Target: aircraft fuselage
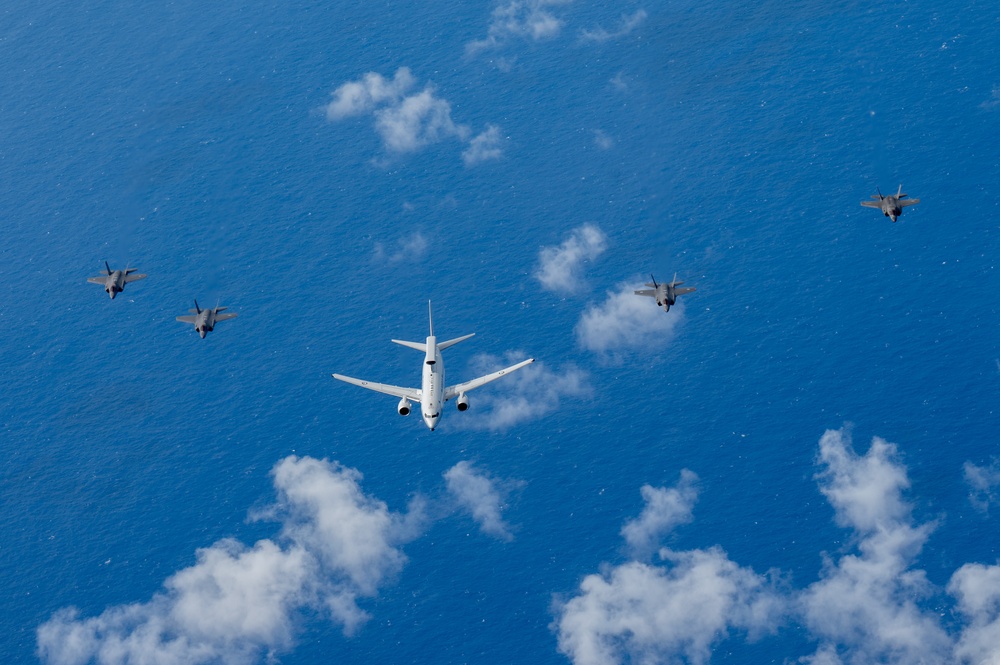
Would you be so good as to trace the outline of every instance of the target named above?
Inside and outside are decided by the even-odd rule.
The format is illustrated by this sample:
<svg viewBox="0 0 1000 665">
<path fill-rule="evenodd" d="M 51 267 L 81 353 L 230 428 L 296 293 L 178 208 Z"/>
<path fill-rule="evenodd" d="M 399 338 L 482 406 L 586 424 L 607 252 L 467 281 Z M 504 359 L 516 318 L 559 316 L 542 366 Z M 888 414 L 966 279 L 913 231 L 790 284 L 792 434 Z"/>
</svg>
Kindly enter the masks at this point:
<svg viewBox="0 0 1000 665">
<path fill-rule="evenodd" d="M 422 373 L 421 412 L 424 422 L 432 432 L 435 428 L 441 414 L 444 401 L 445 384 L 445 374 L 442 357 L 438 349 L 435 335 L 426 338 L 426 352 Z"/>
</svg>

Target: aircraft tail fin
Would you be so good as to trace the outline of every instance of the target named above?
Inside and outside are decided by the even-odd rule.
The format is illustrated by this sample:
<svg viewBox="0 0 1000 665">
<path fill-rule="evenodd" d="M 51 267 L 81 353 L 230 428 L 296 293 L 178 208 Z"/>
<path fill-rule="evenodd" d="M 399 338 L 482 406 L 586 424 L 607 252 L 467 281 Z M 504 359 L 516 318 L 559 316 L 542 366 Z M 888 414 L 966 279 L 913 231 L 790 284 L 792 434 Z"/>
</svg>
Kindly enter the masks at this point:
<svg viewBox="0 0 1000 665">
<path fill-rule="evenodd" d="M 392 338 L 391 342 L 426 353 L 426 344 L 422 342 L 415 342 L 393 339 Z"/>
<path fill-rule="evenodd" d="M 433 327 L 433 323 L 431 306 L 431 302 L 432 301 L 428 300 L 428 307 L 429 329 L 429 336 L 434 337 Z"/>
<path fill-rule="evenodd" d="M 105 263 L 107 271 L 107 275 L 109 275 L 109 277 L 112 273 L 112 270 L 111 270 L 109 265 L 107 261 L 105 261 Z"/>
</svg>

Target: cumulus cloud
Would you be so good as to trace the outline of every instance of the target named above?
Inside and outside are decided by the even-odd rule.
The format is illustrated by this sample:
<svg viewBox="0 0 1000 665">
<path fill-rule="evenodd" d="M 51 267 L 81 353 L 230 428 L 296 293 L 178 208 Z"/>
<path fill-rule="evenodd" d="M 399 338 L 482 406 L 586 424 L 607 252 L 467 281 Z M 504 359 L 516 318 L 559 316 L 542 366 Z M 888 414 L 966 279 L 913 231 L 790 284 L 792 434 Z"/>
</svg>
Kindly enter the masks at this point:
<svg viewBox="0 0 1000 665">
<path fill-rule="evenodd" d="M 58 665 L 80 665 L 94 661 L 101 663 L 156 663 L 160 665 L 211 663 L 236 664 L 258 662 L 263 655 L 270 657 L 294 647 L 296 622 L 305 611 L 326 615 L 350 634 L 369 617 L 358 605 L 359 598 L 375 596 L 379 588 L 400 571 L 406 560 L 399 545 L 415 536 L 423 515 L 418 501 L 407 515 L 390 512 L 384 503 L 363 493 L 360 486 L 361 473 L 333 462 L 291 456 L 279 462 L 272 471 L 278 502 L 260 516 L 282 520 L 281 533 L 274 539 L 263 539 L 250 548 L 229 538 L 197 551 L 195 564 L 172 575 L 149 601 L 112 607 L 95 617 L 83 618 L 75 607 L 58 611 L 37 629 L 38 654 L 43 662 Z"/>
<path fill-rule="evenodd" d="M 1000 663 L 1000 565 L 965 564 L 951 578 L 947 590 L 957 601 L 957 611 L 966 623 L 959 636 L 954 652 L 956 662 L 991 664 Z"/>
<path fill-rule="evenodd" d="M 485 161 L 498 159 L 502 156 L 500 128 L 492 124 L 487 126 L 486 130 L 476 136 L 469 142 L 469 146 L 462 154 L 463 160 L 467 166 L 473 166 Z"/>
<path fill-rule="evenodd" d="M 385 262 L 389 264 L 394 264 L 406 262 L 415 262 L 420 260 L 425 256 L 428 245 L 428 241 L 422 233 L 414 232 L 397 241 L 395 248 L 391 253 L 387 251 L 382 243 L 375 243 L 374 259 L 379 262 Z"/>
<path fill-rule="evenodd" d="M 556 37 L 561 32 L 564 22 L 551 11 L 552 7 L 568 4 L 573 0 L 512 0 L 500 5 L 493 10 L 486 39 L 471 42 L 466 45 L 466 54 L 473 55 L 484 50 L 500 47 L 513 39 L 523 39 L 539 41 Z"/>
<path fill-rule="evenodd" d="M 834 509 L 836 522 L 857 534 L 857 553 L 844 554 L 837 562 L 827 557 L 820 579 L 800 594 L 802 620 L 821 646 L 814 658 L 832 662 L 865 663 L 877 662 L 894 663 L 947 662 L 950 642 L 935 613 L 921 608 L 919 603 L 934 592 L 923 571 L 911 567 L 933 528 L 932 524 L 913 525 L 910 505 L 901 495 L 909 485 L 906 470 L 899 461 L 895 445 L 876 437 L 865 456 L 855 454 L 847 430 L 830 430 L 820 440 L 820 461 L 826 468 L 818 476 L 821 491 Z"/>
<path fill-rule="evenodd" d="M 969 500 L 979 512 L 987 513 L 991 504 L 997 502 L 998 498 L 997 488 L 1000 483 L 1000 460 L 994 459 L 989 466 L 978 466 L 968 461 L 963 465 L 964 478 L 970 489 Z"/>
<path fill-rule="evenodd" d="M 558 636 L 558 649 L 576 665 L 602 665 L 629 662 L 639 663 L 708 662 L 714 645 L 737 630 L 753 638 L 774 630 L 781 620 L 787 603 L 767 578 L 731 561 L 720 547 L 679 552 L 663 548 L 659 554 L 664 566 L 631 561 L 585 577 L 580 586 L 578 595 L 567 601 L 554 603 L 556 619 L 552 626 Z M 642 492 L 648 504 L 639 519 L 626 524 L 622 531 L 630 544 L 638 539 L 641 544 L 686 520 L 694 501 L 694 474 L 686 471 L 675 488 Z"/>
<path fill-rule="evenodd" d="M 599 130 L 594 130 L 595 143 L 601 150 L 608 150 L 615 146 L 614 140 L 603 131 L 598 129 Z"/>
<path fill-rule="evenodd" d="M 564 294 L 573 294 L 583 289 L 582 267 L 584 263 L 591 262 L 603 254 L 607 246 L 607 237 L 597 225 L 586 224 L 573 230 L 569 238 L 558 246 L 541 248 L 539 255 L 539 266 L 534 275 L 546 290 Z"/>
<path fill-rule="evenodd" d="M 344 83 L 332 92 L 332 99 L 325 108 L 328 121 L 335 122 L 354 116 L 370 114 L 374 117 L 374 127 L 387 151 L 399 155 L 416 152 L 430 145 L 451 139 L 470 145 L 462 155 L 466 164 L 470 166 L 485 160 L 498 158 L 501 153 L 499 145 L 499 128 L 492 124 L 481 134 L 470 140 L 472 132 L 470 128 L 453 120 L 450 102 L 437 95 L 435 87 L 429 83 L 420 90 L 415 92 L 416 80 L 408 68 L 399 68 L 391 81 L 375 72 L 365 74 L 360 80 Z"/>
<path fill-rule="evenodd" d="M 698 495 L 696 484 L 698 479 L 696 474 L 684 468 L 681 473 L 681 479 L 674 488 L 656 488 L 645 484 L 640 490 L 646 505 L 639 517 L 626 523 L 621 530 L 621 534 L 636 558 L 646 558 L 656 550 L 661 539 L 668 534 L 677 526 L 691 521 L 693 507 Z"/>
<path fill-rule="evenodd" d="M 645 10 L 641 9 L 630 15 L 622 15 L 617 28 L 613 31 L 609 31 L 602 27 L 595 28 L 594 30 L 581 30 L 579 39 L 583 42 L 603 43 L 608 41 L 626 36 L 645 21 L 647 14 Z"/>
<path fill-rule="evenodd" d="M 577 340 L 581 347 L 610 359 L 615 359 L 623 352 L 659 352 L 670 344 L 683 317 L 684 310 L 683 299 L 679 298 L 669 313 L 662 311 L 652 299 L 635 295 L 632 291 L 643 288 L 641 283 L 620 284 L 617 291 L 607 293 L 606 299 L 602 303 L 590 306 L 582 315 L 575 329 Z"/>
<path fill-rule="evenodd" d="M 514 539 L 509 527 L 502 517 L 505 498 L 503 484 L 476 468 L 469 461 L 461 461 L 443 474 L 449 491 L 461 509 L 470 514 L 479 525 L 482 532 L 508 542 Z M 509 487 L 513 483 L 506 483 Z"/>
<path fill-rule="evenodd" d="M 731 561 L 719 547 L 683 552 L 660 549 L 661 566 L 634 560 L 585 577 L 575 598 L 554 604 L 559 650 L 577 664 L 707 662 L 714 644 L 739 630 L 752 639 L 777 630 L 786 622 L 797 623 L 817 646 L 813 653 L 795 661 L 815 665 L 1000 663 L 1000 565 L 967 563 L 954 573 L 945 590 L 934 586 L 914 563 L 933 531 L 934 523 L 915 524 L 912 504 L 904 498 L 910 482 L 895 445 L 876 437 L 865 455 L 855 453 L 848 429 L 827 431 L 820 440 L 817 479 L 820 491 L 834 509 L 835 522 L 852 533 L 850 549 L 837 557 L 826 555 L 819 579 L 800 590 L 786 588 Z M 695 499 L 692 476 L 669 489 L 643 488 L 646 506 L 639 517 L 621 529 L 634 554 L 647 551 L 651 541 L 688 519 Z M 953 614 L 941 609 L 945 593 L 955 600 Z"/>
<path fill-rule="evenodd" d="M 564 366 L 558 370 L 551 369 L 543 362 L 537 361 L 512 374 L 469 395 L 471 408 L 457 420 L 461 428 L 496 431 L 503 430 L 520 423 L 539 418 L 557 409 L 564 398 L 585 397 L 591 394 L 587 373 L 571 365 Z M 477 376 L 491 373 L 524 359 L 524 355 L 517 352 L 508 352 L 502 357 L 489 354 L 480 354 L 473 359 L 470 372 Z"/>
</svg>

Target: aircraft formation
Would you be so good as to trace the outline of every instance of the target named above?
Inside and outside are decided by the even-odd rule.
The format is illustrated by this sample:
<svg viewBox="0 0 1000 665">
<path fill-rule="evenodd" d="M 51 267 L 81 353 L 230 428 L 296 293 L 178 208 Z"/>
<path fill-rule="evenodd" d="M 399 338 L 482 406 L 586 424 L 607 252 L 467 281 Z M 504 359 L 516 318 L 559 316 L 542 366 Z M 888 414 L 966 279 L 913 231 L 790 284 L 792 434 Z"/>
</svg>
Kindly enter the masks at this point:
<svg viewBox="0 0 1000 665">
<path fill-rule="evenodd" d="M 88 278 L 87 282 L 102 285 L 112 300 L 124 290 L 126 284 L 146 278 L 147 274 L 135 274 L 136 268 L 127 267 L 123 270 L 112 270 L 105 260 L 106 274 L 94 277 Z M 218 306 L 207 309 L 201 309 L 195 299 L 195 309 L 190 310 L 190 315 L 179 316 L 175 318 L 181 322 L 193 324 L 203 340 L 206 334 L 214 329 L 214 325 L 219 321 L 235 318 L 238 314 L 234 313 L 219 314 L 228 308 Z"/>
<path fill-rule="evenodd" d="M 445 375 L 442 351 L 472 337 L 475 332 L 439 343 L 434 333 L 431 304 L 428 300 L 429 334 L 423 343 L 392 339 L 392 342 L 424 353 L 421 388 L 410 388 L 363 380 L 335 373 L 332 378 L 357 386 L 399 398 L 397 412 L 403 416 L 410 415 L 415 404 L 419 405 L 424 424 L 432 431 L 436 429 L 445 402 L 455 399 L 458 411 L 463 412 L 469 409 L 468 392 L 508 375 L 534 362 L 534 357 L 469 381 L 448 386 L 445 381 Z M 668 313 L 679 296 L 696 291 L 694 287 L 679 288 L 683 284 L 675 275 L 669 283 L 658 283 L 652 274 L 650 283 L 644 285 L 649 288 L 634 291 L 635 295 L 654 298 L 657 305 Z M 226 312 L 226 307 L 201 308 L 195 299 L 195 306 L 188 315 L 176 316 L 177 321 L 193 325 L 203 340 L 218 322 L 236 318 L 237 314 Z M 106 274 L 88 278 L 88 282 L 101 285 L 113 300 L 129 283 L 146 278 L 146 274 L 136 274 L 136 268 L 127 267 L 123 270 L 112 270 L 106 260 Z M 878 188 L 871 200 L 862 201 L 861 206 L 879 209 L 895 223 L 905 207 L 919 203 L 921 199 L 909 199 L 900 186 L 895 195 L 883 196 Z"/>
</svg>

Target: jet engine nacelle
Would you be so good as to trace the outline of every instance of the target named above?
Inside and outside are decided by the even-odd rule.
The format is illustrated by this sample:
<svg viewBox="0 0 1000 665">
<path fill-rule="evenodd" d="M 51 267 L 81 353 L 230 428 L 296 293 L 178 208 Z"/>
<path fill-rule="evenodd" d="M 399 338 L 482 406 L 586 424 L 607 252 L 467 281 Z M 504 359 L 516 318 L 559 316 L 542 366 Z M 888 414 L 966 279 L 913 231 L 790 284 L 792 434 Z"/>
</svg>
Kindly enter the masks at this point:
<svg viewBox="0 0 1000 665">
<path fill-rule="evenodd" d="M 397 409 L 398 413 L 402 416 L 408 416 L 411 411 L 411 404 L 409 400 L 405 397 L 403 397 L 398 404 Z"/>
<path fill-rule="evenodd" d="M 457 409 L 461 412 L 468 410 L 469 406 L 469 399 L 463 392 L 458 398 L 456 403 Z"/>
</svg>

